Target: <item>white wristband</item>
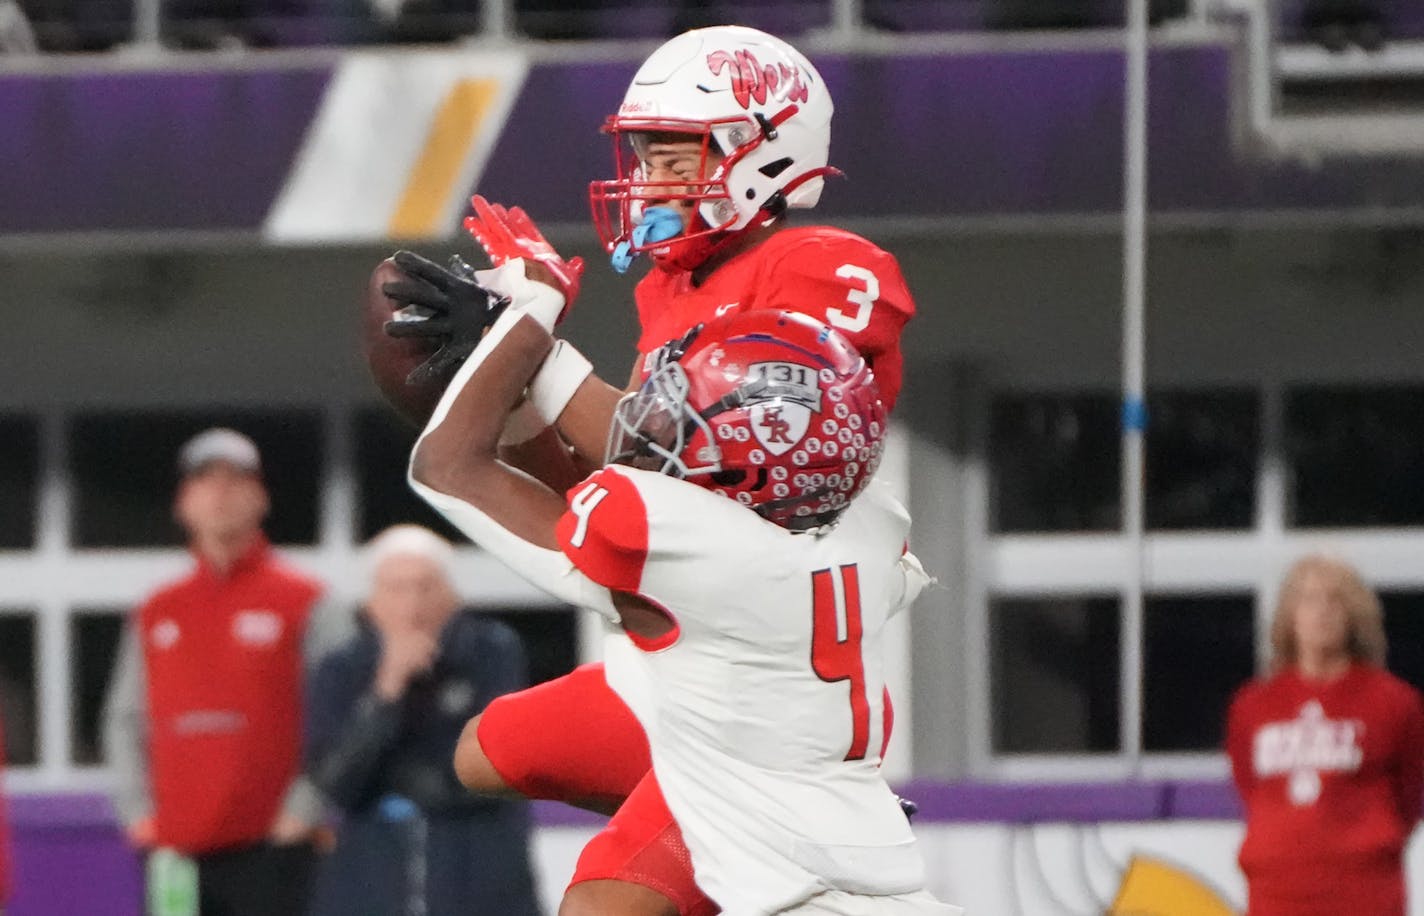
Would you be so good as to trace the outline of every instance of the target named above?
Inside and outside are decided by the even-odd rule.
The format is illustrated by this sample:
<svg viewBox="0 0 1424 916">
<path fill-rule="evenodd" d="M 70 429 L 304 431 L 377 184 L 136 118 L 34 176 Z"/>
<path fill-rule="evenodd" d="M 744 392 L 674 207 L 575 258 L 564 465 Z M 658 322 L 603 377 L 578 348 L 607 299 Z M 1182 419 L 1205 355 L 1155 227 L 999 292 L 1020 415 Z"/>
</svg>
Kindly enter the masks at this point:
<svg viewBox="0 0 1424 916">
<path fill-rule="evenodd" d="M 556 340 L 554 350 L 549 354 L 528 386 L 527 401 L 547 425 L 553 425 L 572 399 L 576 391 L 592 371 L 592 365 L 587 359 L 566 341 Z"/>
<path fill-rule="evenodd" d="M 516 406 L 507 418 L 499 442 L 500 446 L 515 446 L 533 439 L 550 426 L 527 398 Z"/>
<path fill-rule="evenodd" d="M 525 275 L 525 261 L 516 257 L 497 267 L 475 272 L 475 281 L 486 290 L 510 299 L 509 310 L 526 314 L 533 318 L 552 335 L 556 324 L 565 307 L 564 296 L 560 291 L 544 283 L 528 279 Z"/>
</svg>

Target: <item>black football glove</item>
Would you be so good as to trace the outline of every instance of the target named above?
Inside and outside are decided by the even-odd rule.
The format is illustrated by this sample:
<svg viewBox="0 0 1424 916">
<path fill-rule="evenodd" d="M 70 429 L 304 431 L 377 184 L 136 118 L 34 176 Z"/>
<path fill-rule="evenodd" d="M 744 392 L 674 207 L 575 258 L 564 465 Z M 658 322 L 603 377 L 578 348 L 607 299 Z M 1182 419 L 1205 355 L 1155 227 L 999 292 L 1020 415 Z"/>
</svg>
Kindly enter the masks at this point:
<svg viewBox="0 0 1424 916">
<path fill-rule="evenodd" d="M 457 255 L 451 257 L 448 269 L 410 251 L 402 250 L 395 253 L 393 261 L 407 277 L 383 284 L 381 292 L 404 307 L 413 305 L 434 313 L 427 317 L 387 321 L 383 328 L 391 337 L 428 339 L 439 343 L 439 348 L 407 376 L 407 384 L 420 386 L 446 377 L 466 359 L 479 343 L 484 332 L 499 316 L 509 301 L 486 290 L 475 281 L 473 269 Z"/>
<path fill-rule="evenodd" d="M 919 807 L 914 801 L 906 798 L 897 796 L 897 800 L 902 811 L 908 821 L 913 822 L 914 817 L 918 813 Z"/>
</svg>

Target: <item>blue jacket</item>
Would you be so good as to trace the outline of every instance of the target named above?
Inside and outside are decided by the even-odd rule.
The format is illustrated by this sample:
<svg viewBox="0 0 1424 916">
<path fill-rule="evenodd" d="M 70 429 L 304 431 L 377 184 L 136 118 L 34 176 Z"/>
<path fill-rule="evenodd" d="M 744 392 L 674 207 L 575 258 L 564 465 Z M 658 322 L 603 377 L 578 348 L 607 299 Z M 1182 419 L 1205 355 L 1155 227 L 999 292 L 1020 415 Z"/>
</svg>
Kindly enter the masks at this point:
<svg viewBox="0 0 1424 916">
<path fill-rule="evenodd" d="M 529 817 L 526 803 L 473 796 L 459 784 L 453 770 L 453 754 L 463 726 L 495 697 L 527 686 L 526 656 L 516 633 L 504 623 L 467 610 L 454 616 L 441 634 L 439 653 L 430 673 L 414 681 L 400 701 L 384 702 L 374 695 L 373 684 L 380 653 L 380 636 L 369 626 L 322 659 L 310 684 L 307 708 L 307 773 L 343 814 L 337 844 L 318 881 L 310 916 L 399 916 L 418 912 L 434 916 L 536 916 L 539 912 L 528 854 Z"/>
</svg>

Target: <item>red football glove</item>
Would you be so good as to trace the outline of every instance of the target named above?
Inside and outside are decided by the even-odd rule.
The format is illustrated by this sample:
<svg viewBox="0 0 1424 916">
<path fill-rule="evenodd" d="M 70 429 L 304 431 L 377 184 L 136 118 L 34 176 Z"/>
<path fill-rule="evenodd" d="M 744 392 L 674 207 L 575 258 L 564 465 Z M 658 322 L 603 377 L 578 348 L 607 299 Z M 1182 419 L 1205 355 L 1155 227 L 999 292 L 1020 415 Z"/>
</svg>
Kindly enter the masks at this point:
<svg viewBox="0 0 1424 916">
<path fill-rule="evenodd" d="M 519 207 L 508 209 L 498 204 L 491 204 L 479 194 L 471 198 L 475 215 L 464 218 L 464 226 L 472 235 L 496 267 L 516 257 L 541 263 L 553 276 L 554 284 L 565 297 L 565 315 L 578 294 L 584 263 L 582 257 L 564 260 L 542 234 L 529 216 Z"/>
</svg>

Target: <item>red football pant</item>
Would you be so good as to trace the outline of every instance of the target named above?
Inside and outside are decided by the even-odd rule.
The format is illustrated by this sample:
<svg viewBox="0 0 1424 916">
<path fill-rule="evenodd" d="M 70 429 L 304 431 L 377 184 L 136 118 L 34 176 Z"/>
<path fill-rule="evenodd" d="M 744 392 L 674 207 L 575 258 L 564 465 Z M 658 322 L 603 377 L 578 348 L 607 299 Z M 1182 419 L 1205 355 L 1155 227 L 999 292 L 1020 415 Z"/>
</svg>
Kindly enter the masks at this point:
<svg viewBox="0 0 1424 916">
<path fill-rule="evenodd" d="M 477 734 L 482 750 L 506 783 L 527 797 L 572 802 L 600 799 L 619 804 L 618 810 L 603 830 L 584 847 L 571 884 L 598 879 L 620 880 L 649 888 L 675 902 L 682 916 L 707 916 L 719 910 L 696 886 L 689 854 L 652 774 L 647 741 L 637 719 L 606 683 L 602 663 L 581 666 L 564 677 L 494 700 L 482 715 Z"/>
<path fill-rule="evenodd" d="M 716 904 L 703 894 L 694 881 L 691 859 L 677 824 L 667 807 L 654 774 L 650 771 L 609 821 L 606 827 L 587 844 L 580 855 L 570 886 L 592 880 L 610 879 L 632 883 L 655 890 L 673 902 L 682 916 L 711 916 L 720 912 Z"/>
<path fill-rule="evenodd" d="M 605 682 L 603 664 L 582 665 L 567 675 L 494 700 L 483 713 L 477 733 L 483 752 L 507 784 L 529 798 L 574 802 L 598 797 L 617 804 L 630 795 L 651 766 L 647 740 L 634 715 Z"/>
<path fill-rule="evenodd" d="M 718 913 L 717 907 L 696 888 L 689 854 L 652 774 L 647 738 L 633 714 L 606 682 L 602 663 L 582 665 L 566 676 L 494 700 L 483 713 L 477 732 L 482 751 L 506 783 L 526 797 L 576 803 L 597 799 L 620 805 L 610 823 L 584 847 L 572 883 L 596 879 L 616 879 L 648 887 L 674 901 L 684 916 Z M 884 751 L 893 727 L 893 707 L 887 690 L 885 697 Z"/>
</svg>

